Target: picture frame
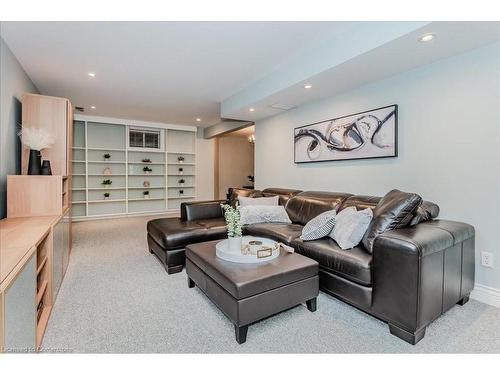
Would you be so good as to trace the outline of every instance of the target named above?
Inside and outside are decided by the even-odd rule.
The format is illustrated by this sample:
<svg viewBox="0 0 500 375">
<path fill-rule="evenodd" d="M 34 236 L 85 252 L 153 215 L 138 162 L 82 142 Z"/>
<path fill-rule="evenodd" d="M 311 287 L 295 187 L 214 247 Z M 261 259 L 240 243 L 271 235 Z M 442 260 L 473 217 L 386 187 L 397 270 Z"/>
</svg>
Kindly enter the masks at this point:
<svg viewBox="0 0 500 375">
<path fill-rule="evenodd" d="M 294 128 L 294 163 L 298 164 L 315 162 L 349 160 L 398 157 L 398 104 L 390 105 L 318 122 Z"/>
</svg>

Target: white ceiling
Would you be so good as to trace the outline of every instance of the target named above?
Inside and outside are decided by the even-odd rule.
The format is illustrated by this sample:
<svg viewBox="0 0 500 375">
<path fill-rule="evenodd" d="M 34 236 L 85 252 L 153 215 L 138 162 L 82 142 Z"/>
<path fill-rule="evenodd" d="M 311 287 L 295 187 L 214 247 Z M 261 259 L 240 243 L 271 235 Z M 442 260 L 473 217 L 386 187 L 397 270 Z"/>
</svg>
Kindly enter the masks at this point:
<svg viewBox="0 0 500 375">
<path fill-rule="evenodd" d="M 42 94 L 68 97 L 74 105 L 86 108 L 85 114 L 206 127 L 219 122 L 221 117 L 252 121 L 283 112 L 270 106 L 277 103 L 295 106 L 336 94 L 467 50 L 500 40 L 500 23 L 495 22 L 126 22 L 2 22 L 1 35 Z M 426 44 L 418 42 L 418 37 L 427 32 L 436 32 L 436 39 Z M 313 89 L 304 91 L 304 82 L 313 83 Z M 87 77 L 89 71 L 97 73 L 95 78 Z"/>
<path fill-rule="evenodd" d="M 303 47 L 327 35 L 331 35 L 351 27 L 350 23 L 328 22 L 2 22 L 0 34 L 42 94 L 67 97 L 77 106 L 86 107 L 86 114 L 171 123 L 207 126 L 218 122 L 220 118 L 220 102 L 271 72 L 280 64 L 299 53 Z M 89 78 L 87 72 L 96 72 L 96 78 Z M 201 123 L 194 122 L 197 117 L 202 119 Z M 97 106 L 94 111 L 89 108 L 93 105 Z"/>
</svg>

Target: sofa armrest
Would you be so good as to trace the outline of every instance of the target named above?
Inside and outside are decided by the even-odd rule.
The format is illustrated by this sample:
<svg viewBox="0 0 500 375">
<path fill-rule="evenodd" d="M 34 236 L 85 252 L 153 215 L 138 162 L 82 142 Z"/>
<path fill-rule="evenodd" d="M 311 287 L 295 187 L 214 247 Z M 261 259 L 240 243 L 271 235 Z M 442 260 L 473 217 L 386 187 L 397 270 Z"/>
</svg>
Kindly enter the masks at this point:
<svg viewBox="0 0 500 375">
<path fill-rule="evenodd" d="M 181 220 L 184 221 L 219 218 L 223 217 L 223 211 L 220 204 L 225 204 L 228 202 L 225 200 L 213 200 L 211 201 L 206 201 L 184 202 L 181 205 Z"/>
<path fill-rule="evenodd" d="M 404 228 L 389 231 L 377 237 L 374 242 L 373 261 L 373 312 L 383 319 L 403 330 L 414 333 L 423 329 L 431 322 L 462 299 L 470 294 L 474 283 L 474 228 L 468 224 L 441 220 L 436 220 Z"/>
</svg>

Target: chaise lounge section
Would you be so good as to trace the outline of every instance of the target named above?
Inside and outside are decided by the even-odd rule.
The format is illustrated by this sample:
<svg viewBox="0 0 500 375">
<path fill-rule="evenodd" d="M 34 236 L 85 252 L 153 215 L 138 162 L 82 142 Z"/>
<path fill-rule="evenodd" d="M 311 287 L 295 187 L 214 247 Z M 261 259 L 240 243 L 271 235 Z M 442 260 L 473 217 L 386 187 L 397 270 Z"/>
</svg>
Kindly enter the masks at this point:
<svg viewBox="0 0 500 375">
<path fill-rule="evenodd" d="M 253 197 L 278 195 L 280 204 L 284 206 L 293 224 L 265 223 L 244 226 L 244 234 L 267 237 L 283 242 L 293 247 L 296 252 L 319 262 L 320 289 L 388 323 L 391 333 L 413 345 L 424 337 L 426 326 L 456 304 L 465 304 L 474 285 L 474 253 L 475 233 L 473 227 L 464 223 L 436 219 L 440 207 L 430 202 L 422 202 L 407 225 L 384 232 L 375 238 L 371 254 L 362 244 L 350 250 L 342 250 L 335 241 L 328 237 L 312 241 L 304 241 L 299 238 L 306 223 L 320 213 L 334 209 L 338 212 L 347 207 L 354 206 L 358 209 L 375 208 L 381 197 L 353 195 L 346 193 L 305 191 L 271 188 L 260 191 L 243 189 L 231 189 L 229 202 L 234 203 L 240 195 Z M 148 224 L 148 241 L 150 248 L 164 263 L 168 273 L 180 272 L 185 262 L 184 247 L 188 244 L 226 238 L 225 223 L 220 205 L 223 201 L 188 202 L 182 205 L 181 218 L 152 220 Z"/>
</svg>

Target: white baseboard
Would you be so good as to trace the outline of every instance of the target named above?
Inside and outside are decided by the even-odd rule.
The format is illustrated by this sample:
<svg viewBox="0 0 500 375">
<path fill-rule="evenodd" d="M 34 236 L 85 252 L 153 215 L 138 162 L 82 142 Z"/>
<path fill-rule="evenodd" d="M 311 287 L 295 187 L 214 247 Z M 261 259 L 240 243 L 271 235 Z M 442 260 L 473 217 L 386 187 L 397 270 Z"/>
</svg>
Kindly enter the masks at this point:
<svg viewBox="0 0 500 375">
<path fill-rule="evenodd" d="M 483 303 L 491 305 L 500 308 L 500 289 L 490 287 L 480 284 L 476 284 L 471 294 L 470 298 L 474 299 Z"/>
</svg>

